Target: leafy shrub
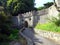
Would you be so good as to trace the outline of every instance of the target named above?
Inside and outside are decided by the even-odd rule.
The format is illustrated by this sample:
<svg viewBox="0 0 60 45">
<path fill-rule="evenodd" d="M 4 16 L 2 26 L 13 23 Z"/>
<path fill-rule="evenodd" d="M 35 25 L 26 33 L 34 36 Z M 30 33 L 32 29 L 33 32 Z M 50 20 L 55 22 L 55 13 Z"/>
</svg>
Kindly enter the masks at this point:
<svg viewBox="0 0 60 45">
<path fill-rule="evenodd" d="M 42 24 L 38 23 L 35 28 L 37 29 L 41 29 L 47 31 L 58 32 L 60 32 L 60 25 L 59 27 L 57 26 L 53 23 L 48 23 Z"/>
<path fill-rule="evenodd" d="M 11 24 L 10 16 L 6 15 L 3 11 L 1 12 L 0 13 L 0 33 L 1 37 L 0 35 L 0 41 L 7 41 L 7 38 L 10 34 L 11 28 L 11 26 L 12 22 Z"/>
<path fill-rule="evenodd" d="M 9 43 L 7 42 L 0 42 L 0 45 L 9 45 Z"/>
<path fill-rule="evenodd" d="M 12 29 L 10 36 L 9 35 L 9 40 L 15 40 L 19 38 L 18 35 L 19 30 L 15 29 L 13 31 Z"/>
<path fill-rule="evenodd" d="M 58 18 L 54 17 L 50 18 L 52 19 L 47 19 L 50 21 L 48 23 L 42 24 L 38 23 L 35 28 L 38 29 L 40 29 L 48 31 L 56 32 L 60 32 L 60 15 L 59 13 Z"/>
<path fill-rule="evenodd" d="M 3 11 L 1 12 L 0 13 L 0 42 L 5 42 L 10 41 L 16 39 L 17 39 L 18 35 L 18 30 L 16 29 L 13 30 L 11 27 L 12 26 L 11 17 L 12 16 L 6 15 Z"/>
<path fill-rule="evenodd" d="M 51 18 L 53 19 L 49 19 L 51 23 L 52 21 L 55 25 L 60 26 L 60 15 L 59 13 L 58 18 L 54 17 Z"/>
</svg>

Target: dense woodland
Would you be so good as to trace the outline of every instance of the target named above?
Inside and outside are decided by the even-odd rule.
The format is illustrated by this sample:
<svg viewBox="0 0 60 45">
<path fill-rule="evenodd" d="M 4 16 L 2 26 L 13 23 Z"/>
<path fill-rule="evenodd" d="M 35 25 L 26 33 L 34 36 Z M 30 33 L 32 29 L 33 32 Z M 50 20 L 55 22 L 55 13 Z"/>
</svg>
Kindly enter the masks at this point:
<svg viewBox="0 0 60 45">
<path fill-rule="evenodd" d="M 33 10 L 34 10 L 34 1 L 36 0 L 28 0 L 30 1 L 26 0 L 3 0 L 1 1 L 0 2 L 1 4 L 7 12 L 13 15 L 18 15 L 16 14 L 27 12 Z"/>
<path fill-rule="evenodd" d="M 18 15 L 19 14 L 24 13 L 29 11 L 34 10 L 34 1 L 36 0 L 28 0 L 30 1 L 26 0 L 0 0 L 0 42 L 5 42 L 9 42 L 13 40 L 18 39 L 18 32 L 19 32 L 17 28 L 12 28 L 12 24 L 11 17 L 14 16 Z M 1 43 L 0 44 L 1 45 Z"/>
</svg>

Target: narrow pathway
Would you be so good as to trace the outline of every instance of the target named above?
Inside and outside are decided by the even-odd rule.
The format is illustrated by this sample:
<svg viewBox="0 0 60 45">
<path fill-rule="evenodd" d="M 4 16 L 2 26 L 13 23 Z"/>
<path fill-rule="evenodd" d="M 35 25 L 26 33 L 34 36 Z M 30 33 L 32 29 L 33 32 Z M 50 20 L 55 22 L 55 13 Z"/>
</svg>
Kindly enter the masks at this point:
<svg viewBox="0 0 60 45">
<path fill-rule="evenodd" d="M 35 34 L 35 36 L 33 40 L 34 40 L 35 44 L 36 45 L 59 45 L 57 43 L 53 41 L 46 38 L 42 37 L 38 34 Z"/>
<path fill-rule="evenodd" d="M 59 45 L 57 43 L 53 41 L 46 38 L 42 37 L 38 34 L 36 34 L 33 32 L 32 31 L 30 28 L 25 28 L 27 29 L 23 31 L 23 35 L 24 34 L 28 37 L 33 41 L 34 45 Z"/>
</svg>

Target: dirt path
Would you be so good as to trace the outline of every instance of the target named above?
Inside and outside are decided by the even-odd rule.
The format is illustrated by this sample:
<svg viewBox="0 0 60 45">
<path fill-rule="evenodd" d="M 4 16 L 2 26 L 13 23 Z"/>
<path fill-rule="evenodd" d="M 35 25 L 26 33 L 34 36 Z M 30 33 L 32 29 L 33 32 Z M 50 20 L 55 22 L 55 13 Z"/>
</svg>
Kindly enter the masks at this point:
<svg viewBox="0 0 60 45">
<path fill-rule="evenodd" d="M 34 45 L 59 45 L 57 43 L 53 41 L 46 38 L 42 37 L 38 34 L 33 33 L 31 29 L 27 28 L 29 29 L 26 29 L 23 33 L 28 37 L 34 42 Z"/>
<path fill-rule="evenodd" d="M 35 38 L 33 39 L 35 43 L 35 45 L 60 45 L 55 42 L 46 38 L 42 37 L 37 34 L 35 34 Z"/>
</svg>

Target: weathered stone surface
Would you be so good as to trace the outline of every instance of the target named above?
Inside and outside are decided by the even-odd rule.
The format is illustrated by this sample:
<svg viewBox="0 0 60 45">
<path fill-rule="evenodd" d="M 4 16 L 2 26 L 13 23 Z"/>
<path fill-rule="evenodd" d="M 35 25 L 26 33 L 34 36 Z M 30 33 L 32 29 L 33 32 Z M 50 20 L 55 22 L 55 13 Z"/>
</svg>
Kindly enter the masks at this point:
<svg viewBox="0 0 60 45">
<path fill-rule="evenodd" d="M 21 43 L 17 42 L 13 45 L 21 45 Z"/>
<path fill-rule="evenodd" d="M 9 44 L 12 45 L 23 45 L 19 42 L 13 41 Z"/>
<path fill-rule="evenodd" d="M 60 44 L 60 34 L 47 31 L 43 31 L 41 30 L 35 29 L 35 31 L 37 34 L 40 33 L 39 35 L 45 37 L 53 40 Z"/>
<path fill-rule="evenodd" d="M 40 35 L 40 32 L 38 31 L 39 32 L 38 34 L 33 33 L 32 30 L 28 28 L 26 28 L 26 30 L 24 31 L 24 33 L 23 33 L 25 36 L 27 36 L 28 38 L 32 40 L 29 40 L 27 39 L 28 42 L 28 45 L 32 45 L 33 42 L 33 45 L 59 45 L 59 44 L 57 44 L 57 43 L 51 40 L 43 37 L 45 34 L 42 34 Z M 46 35 L 48 34 L 46 32 L 43 32 L 43 33 L 46 33 Z M 43 35 L 42 37 L 41 35 Z M 42 31 L 41 32 L 42 33 Z M 47 36 L 48 37 L 48 36 Z"/>
<path fill-rule="evenodd" d="M 30 39 L 28 35 L 29 31 L 27 31 L 27 35 L 25 31 L 25 30 L 29 30 L 28 29 L 27 27 L 22 34 L 22 32 L 19 33 L 26 39 L 27 43 L 27 45 L 33 45 L 33 41 Z M 30 33 L 31 33 L 31 32 L 30 31 Z"/>
</svg>

